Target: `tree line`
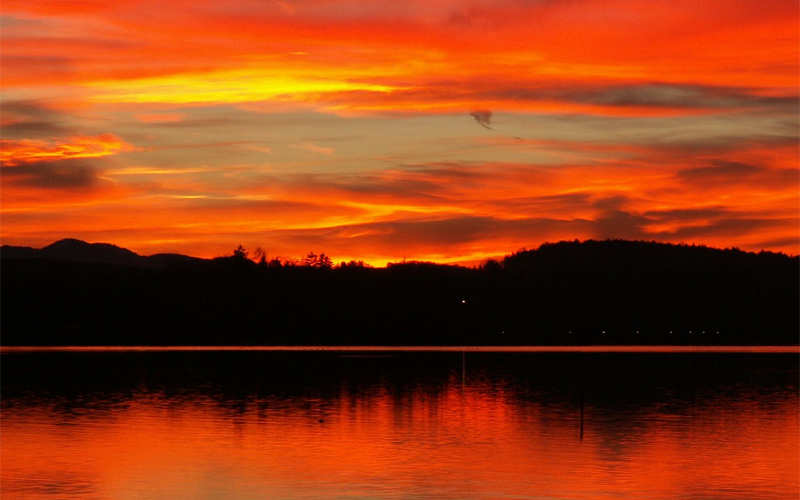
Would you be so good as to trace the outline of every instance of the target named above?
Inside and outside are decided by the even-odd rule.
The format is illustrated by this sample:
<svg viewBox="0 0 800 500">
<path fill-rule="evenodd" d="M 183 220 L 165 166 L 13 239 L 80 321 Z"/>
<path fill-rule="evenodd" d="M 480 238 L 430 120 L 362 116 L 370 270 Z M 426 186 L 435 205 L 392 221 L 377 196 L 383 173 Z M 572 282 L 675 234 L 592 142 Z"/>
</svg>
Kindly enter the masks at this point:
<svg viewBox="0 0 800 500">
<path fill-rule="evenodd" d="M 399 262 L 377 269 L 358 261 L 335 264 L 327 254 L 311 252 L 298 260 L 269 259 L 264 251 L 249 252 L 239 245 L 230 256 L 207 260 L 175 260 L 161 268 L 153 268 L 47 259 L 3 259 L 2 328 L 2 342 L 7 345 L 142 345 L 528 345 L 551 344 L 797 344 L 800 313 L 800 270 L 798 258 L 770 252 L 750 253 L 738 250 L 617 240 L 595 241 L 550 243 L 471 268 L 422 262 Z"/>
</svg>

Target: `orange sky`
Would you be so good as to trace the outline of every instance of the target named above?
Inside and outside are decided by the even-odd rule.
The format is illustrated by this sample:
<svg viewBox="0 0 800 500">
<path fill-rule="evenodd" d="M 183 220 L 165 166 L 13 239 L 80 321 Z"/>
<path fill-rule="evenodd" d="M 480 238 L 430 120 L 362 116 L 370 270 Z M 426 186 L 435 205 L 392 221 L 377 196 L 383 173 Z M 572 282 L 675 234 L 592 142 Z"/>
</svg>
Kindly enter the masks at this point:
<svg viewBox="0 0 800 500">
<path fill-rule="evenodd" d="M 238 244 L 265 249 L 269 256 L 296 257 L 321 250 L 338 260 L 362 259 L 378 265 L 404 258 L 445 262 L 474 262 L 551 240 L 616 237 L 800 253 L 798 142 L 800 14 L 797 1 L 666 0 L 655 5 L 637 0 L 510 0 L 506 2 L 439 0 L 250 0 L 212 1 L 4 0 L 2 7 L 2 192 L 0 236 L 5 244 L 43 246 L 64 237 L 119 244 L 143 254 L 175 252 L 207 257 L 229 254 Z"/>
</svg>

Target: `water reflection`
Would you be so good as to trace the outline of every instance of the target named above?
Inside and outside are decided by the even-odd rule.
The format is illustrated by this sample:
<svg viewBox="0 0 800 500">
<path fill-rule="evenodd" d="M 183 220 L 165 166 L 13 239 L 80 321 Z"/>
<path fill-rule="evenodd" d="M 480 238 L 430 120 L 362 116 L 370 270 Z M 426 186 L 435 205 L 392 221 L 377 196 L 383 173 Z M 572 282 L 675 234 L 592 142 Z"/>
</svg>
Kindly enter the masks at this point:
<svg viewBox="0 0 800 500">
<path fill-rule="evenodd" d="M 399 353 L 373 356 L 323 352 L 290 353 L 284 352 L 117 352 L 109 353 L 19 353 L 2 355 L 2 498 L 172 498 L 176 499 L 337 498 L 797 498 L 798 487 L 798 375 L 796 355 L 704 354 L 467 353 L 465 371 L 460 353 Z M 580 433 L 581 404 L 585 417 L 583 439 Z"/>
</svg>

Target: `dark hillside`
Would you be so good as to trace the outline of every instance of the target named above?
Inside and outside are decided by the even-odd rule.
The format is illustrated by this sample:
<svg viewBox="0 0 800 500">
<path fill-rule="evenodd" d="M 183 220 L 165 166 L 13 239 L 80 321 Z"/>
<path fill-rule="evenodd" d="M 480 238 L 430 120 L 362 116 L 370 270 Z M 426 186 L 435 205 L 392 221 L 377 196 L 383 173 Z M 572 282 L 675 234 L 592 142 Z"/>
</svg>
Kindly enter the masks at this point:
<svg viewBox="0 0 800 500">
<path fill-rule="evenodd" d="M 397 344 L 507 344 L 797 344 L 800 301 L 799 258 L 765 252 L 758 254 L 701 247 L 625 241 L 591 241 L 544 244 L 538 250 L 522 251 L 477 269 L 422 263 L 395 264 L 383 269 L 354 264 L 338 266 L 290 265 L 274 262 L 257 264 L 241 256 L 208 260 L 165 255 L 157 265 L 140 265 L 144 257 L 134 254 L 133 265 L 40 258 L 8 256 L 4 247 L 2 265 L 2 340 L 4 345 L 120 345 Z M 125 260 L 125 250 L 114 246 L 109 252 Z"/>
<path fill-rule="evenodd" d="M 516 330 L 527 330 L 537 325 L 560 339 L 564 329 L 583 340 L 592 336 L 601 340 L 603 331 L 615 342 L 625 337 L 630 344 L 655 340 L 671 343 L 716 343 L 719 339 L 731 343 L 797 342 L 798 332 L 799 272 L 798 259 L 766 252 L 756 254 L 733 250 L 718 250 L 705 247 L 611 240 L 547 244 L 534 251 L 519 252 L 503 260 L 504 289 L 513 301 L 510 311 L 517 310 L 527 303 L 531 308 L 531 314 L 524 316 L 510 315 L 528 323 L 515 325 Z"/>
</svg>

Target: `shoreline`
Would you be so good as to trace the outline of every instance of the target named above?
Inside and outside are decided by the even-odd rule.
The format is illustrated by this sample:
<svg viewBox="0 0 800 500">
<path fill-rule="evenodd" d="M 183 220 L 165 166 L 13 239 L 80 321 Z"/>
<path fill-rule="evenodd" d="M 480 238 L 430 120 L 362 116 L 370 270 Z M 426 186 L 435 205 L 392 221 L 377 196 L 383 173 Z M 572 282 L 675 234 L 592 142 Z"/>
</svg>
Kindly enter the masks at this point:
<svg viewBox="0 0 800 500">
<path fill-rule="evenodd" d="M 459 352 L 558 353 L 735 353 L 775 353 L 800 354 L 800 345 L 774 345 L 770 346 L 754 345 L 745 346 L 661 345 L 644 346 L 640 345 L 594 345 L 572 346 L 373 346 L 369 345 L 349 346 L 323 346 L 318 346 L 0 346 L 0 354 L 43 352 L 227 352 L 239 351 L 292 352 Z"/>
</svg>

